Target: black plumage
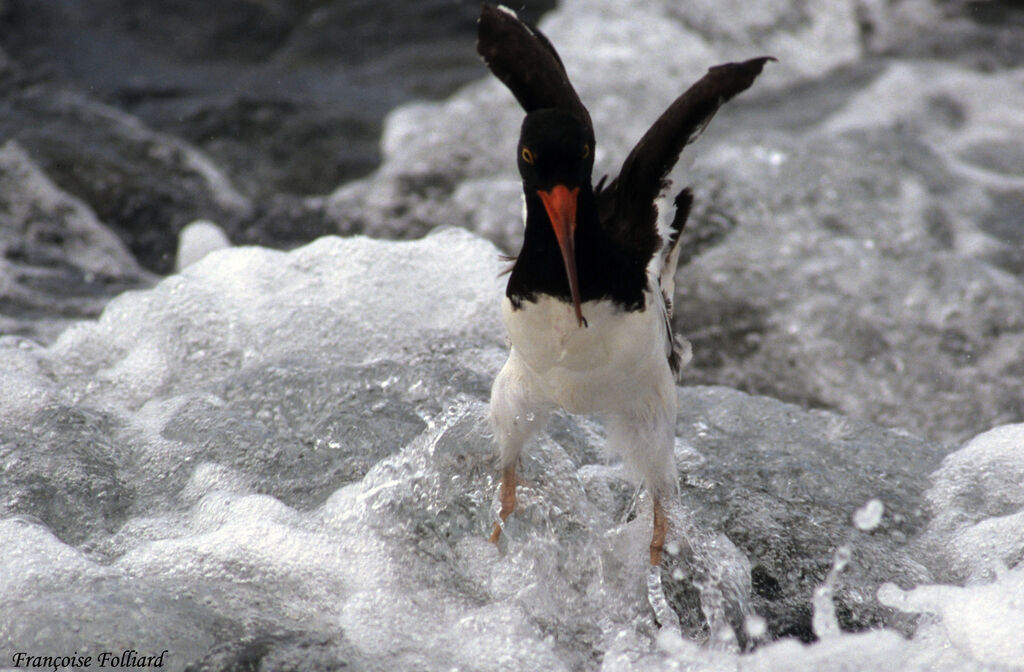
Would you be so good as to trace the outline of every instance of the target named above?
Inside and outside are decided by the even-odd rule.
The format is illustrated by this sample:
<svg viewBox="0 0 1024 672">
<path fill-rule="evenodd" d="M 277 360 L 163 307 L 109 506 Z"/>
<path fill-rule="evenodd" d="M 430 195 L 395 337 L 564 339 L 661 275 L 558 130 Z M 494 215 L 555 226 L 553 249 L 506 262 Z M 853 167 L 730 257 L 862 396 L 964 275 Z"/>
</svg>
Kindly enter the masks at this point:
<svg viewBox="0 0 1024 672">
<path fill-rule="evenodd" d="M 548 38 L 504 7 L 484 6 L 480 17 L 477 50 L 493 73 L 509 88 L 527 114 L 521 132 L 518 164 L 524 181 L 527 215 L 524 243 L 512 269 L 506 293 L 515 307 L 544 294 L 572 302 L 571 284 L 550 219 L 539 193 L 559 183 L 577 191 L 574 239 L 580 303 L 608 298 L 627 311 L 644 309 L 644 293 L 648 286 L 647 267 L 656 251 L 667 245 L 666 255 L 677 244 L 693 199 L 687 189 L 676 195 L 676 212 L 667 241 L 658 233 L 655 201 L 668 186 L 666 178 L 684 147 L 698 137 L 720 106 L 750 86 L 771 56 L 716 66 L 674 101 L 643 136 L 624 161 L 617 177 L 593 187 L 591 176 L 595 141 L 591 118 L 570 81 L 562 60 Z M 523 159 L 524 148 L 537 158 L 532 166 Z"/>
</svg>

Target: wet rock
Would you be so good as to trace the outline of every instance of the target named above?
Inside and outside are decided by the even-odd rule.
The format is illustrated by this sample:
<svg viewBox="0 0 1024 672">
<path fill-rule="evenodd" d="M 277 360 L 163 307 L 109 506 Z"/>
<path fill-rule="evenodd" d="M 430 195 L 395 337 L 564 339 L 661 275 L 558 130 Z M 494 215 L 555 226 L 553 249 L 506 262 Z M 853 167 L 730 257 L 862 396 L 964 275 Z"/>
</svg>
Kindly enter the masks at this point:
<svg viewBox="0 0 1024 672">
<path fill-rule="evenodd" d="M 834 599 L 841 629 L 855 631 L 884 625 L 912 632 L 913 620 L 877 602 L 875 592 L 886 580 L 907 587 L 937 580 L 927 562 L 916 556 L 910 543 L 923 532 L 929 520 L 924 494 L 930 484 L 929 477 L 948 450 L 903 432 L 895 432 L 827 412 L 808 412 L 769 398 L 748 396 L 726 388 L 681 388 L 678 435 L 693 451 L 682 458 L 681 480 L 684 503 L 696 509 L 703 526 L 724 532 L 750 560 L 753 586 L 752 607 L 766 619 L 771 638 L 790 636 L 812 640 L 811 605 L 813 591 L 824 583 L 838 549 L 845 546 L 851 554 L 848 566 L 841 574 Z M 860 532 L 853 522 L 853 514 L 873 498 L 885 506 L 881 524 L 869 532 Z"/>
<path fill-rule="evenodd" d="M 31 159 L 17 142 L 9 141 L 0 150 L 0 274 L 5 279 L 0 287 L 0 331 L 30 337 L 42 342 L 51 341 L 71 320 L 96 317 L 109 299 L 124 290 L 149 285 L 152 277 L 142 270 L 122 243 L 100 223 L 90 208 L 80 200 L 60 190 Z"/>
<path fill-rule="evenodd" d="M 56 185 L 90 205 L 99 220 L 112 229 L 144 267 L 152 271 L 169 272 L 173 267 L 178 231 L 199 217 L 228 222 L 243 216 L 252 205 L 234 189 L 222 172 L 202 153 L 178 139 L 149 129 L 135 118 L 74 93 L 44 85 L 28 87 L 15 96 L 4 98 L 0 136 L 17 141 Z"/>
<path fill-rule="evenodd" d="M 411 98 L 440 98 L 483 72 L 472 48 L 479 3 L 435 1 L 413 3 L 350 2 L 346 3 L 233 0 L 212 6 L 147 1 L 103 0 L 84 5 L 65 1 L 16 0 L 8 3 L 0 27 L 0 40 L 27 72 L 85 92 L 95 100 L 128 112 L 156 131 L 174 135 L 209 154 L 247 196 L 263 198 L 278 193 L 301 195 L 329 192 L 342 182 L 370 172 L 380 160 L 377 145 L 381 118 L 392 107 Z M 535 17 L 554 4 L 549 0 L 525 2 L 527 15 Z"/>
</svg>

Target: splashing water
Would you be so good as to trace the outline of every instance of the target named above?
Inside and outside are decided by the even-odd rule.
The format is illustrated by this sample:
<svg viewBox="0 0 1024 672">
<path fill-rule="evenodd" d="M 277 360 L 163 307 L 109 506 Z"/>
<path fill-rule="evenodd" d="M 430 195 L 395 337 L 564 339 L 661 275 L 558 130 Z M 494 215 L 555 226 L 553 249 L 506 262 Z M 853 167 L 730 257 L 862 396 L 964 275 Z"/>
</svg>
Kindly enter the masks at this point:
<svg viewBox="0 0 1024 672">
<path fill-rule="evenodd" d="M 724 535 L 700 523 L 684 499 L 665 506 L 670 522 L 669 537 L 666 544 L 665 568 L 660 572 L 651 572 L 659 578 L 648 577 L 648 598 L 660 622 L 675 625 L 680 622 L 679 614 L 676 618 L 663 617 L 664 602 L 663 581 L 668 579 L 673 603 L 678 611 L 682 612 L 682 620 L 691 623 L 703 621 L 707 628 L 707 642 L 713 648 L 728 651 L 738 651 L 745 647 L 748 639 L 743 625 L 750 614 L 750 563 L 746 556 Z M 695 619 L 695 614 L 684 612 L 693 610 L 692 600 L 685 596 L 692 589 L 696 589 L 700 619 Z"/>
<path fill-rule="evenodd" d="M 854 513 L 853 519 L 854 523 L 859 530 L 866 532 L 874 530 L 881 522 L 884 511 L 884 505 L 879 499 L 872 499 Z"/>
<path fill-rule="evenodd" d="M 814 634 L 820 639 L 839 636 L 840 628 L 833 601 L 835 586 L 840 573 L 846 568 L 852 554 L 851 547 L 845 544 L 837 548 L 833 558 L 832 566 L 823 584 L 815 590 L 812 602 L 813 609 L 812 626 Z"/>
<path fill-rule="evenodd" d="M 678 617 L 669 605 L 664 590 L 661 567 L 653 566 L 648 569 L 646 584 L 648 601 L 653 610 L 656 621 L 663 629 L 672 631 L 681 636 L 681 627 Z"/>
<path fill-rule="evenodd" d="M 853 545 L 859 533 L 872 531 L 879 526 L 884 512 L 884 505 L 879 499 L 871 499 L 853 514 L 853 520 L 855 527 L 848 536 L 847 541 L 836 549 L 830 570 L 825 580 L 814 592 L 812 603 L 813 610 L 812 623 L 813 632 L 820 639 L 835 637 L 841 633 L 834 603 L 835 589 L 839 576 L 849 563 L 853 554 Z"/>
</svg>

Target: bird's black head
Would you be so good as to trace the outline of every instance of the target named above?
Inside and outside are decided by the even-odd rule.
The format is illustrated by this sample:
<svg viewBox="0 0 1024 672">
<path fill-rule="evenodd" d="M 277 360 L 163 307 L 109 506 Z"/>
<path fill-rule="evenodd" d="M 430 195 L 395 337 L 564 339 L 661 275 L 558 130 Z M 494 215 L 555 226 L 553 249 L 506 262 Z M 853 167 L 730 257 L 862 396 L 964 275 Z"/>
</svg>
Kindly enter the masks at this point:
<svg viewBox="0 0 1024 672">
<path fill-rule="evenodd" d="M 523 122 L 518 149 L 518 166 L 525 188 L 548 191 L 559 184 L 571 189 L 590 184 L 594 158 L 594 138 L 589 126 L 567 111 L 555 108 L 547 108 L 528 113 Z"/>
<path fill-rule="evenodd" d="M 518 167 L 523 180 L 528 212 L 538 199 L 542 205 L 561 252 L 578 323 L 584 325 L 577 272 L 575 246 L 578 206 L 581 190 L 589 196 L 591 189 L 591 175 L 593 167 L 594 139 L 589 126 L 568 111 L 555 108 L 545 108 L 528 113 L 523 123 L 518 150 Z"/>
</svg>

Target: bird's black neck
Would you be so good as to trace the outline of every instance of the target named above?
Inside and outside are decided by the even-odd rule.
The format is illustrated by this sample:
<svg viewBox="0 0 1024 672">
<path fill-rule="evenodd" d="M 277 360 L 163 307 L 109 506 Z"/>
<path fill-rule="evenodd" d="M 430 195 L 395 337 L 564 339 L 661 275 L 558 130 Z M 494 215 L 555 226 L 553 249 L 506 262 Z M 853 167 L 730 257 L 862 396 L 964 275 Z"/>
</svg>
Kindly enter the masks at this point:
<svg viewBox="0 0 1024 672">
<path fill-rule="evenodd" d="M 581 301 L 609 300 L 627 312 L 644 309 L 644 291 L 647 287 L 646 267 L 650 257 L 641 258 L 613 242 L 601 226 L 593 188 L 588 184 L 580 188 L 577 204 L 577 224 L 575 232 L 575 249 Z M 514 308 L 521 308 L 523 302 L 535 302 L 544 295 L 572 304 L 572 300 L 565 267 L 554 231 L 542 202 L 534 189 L 526 188 L 525 192 L 526 204 L 526 222 L 523 245 L 511 272 L 506 293 Z"/>
</svg>

